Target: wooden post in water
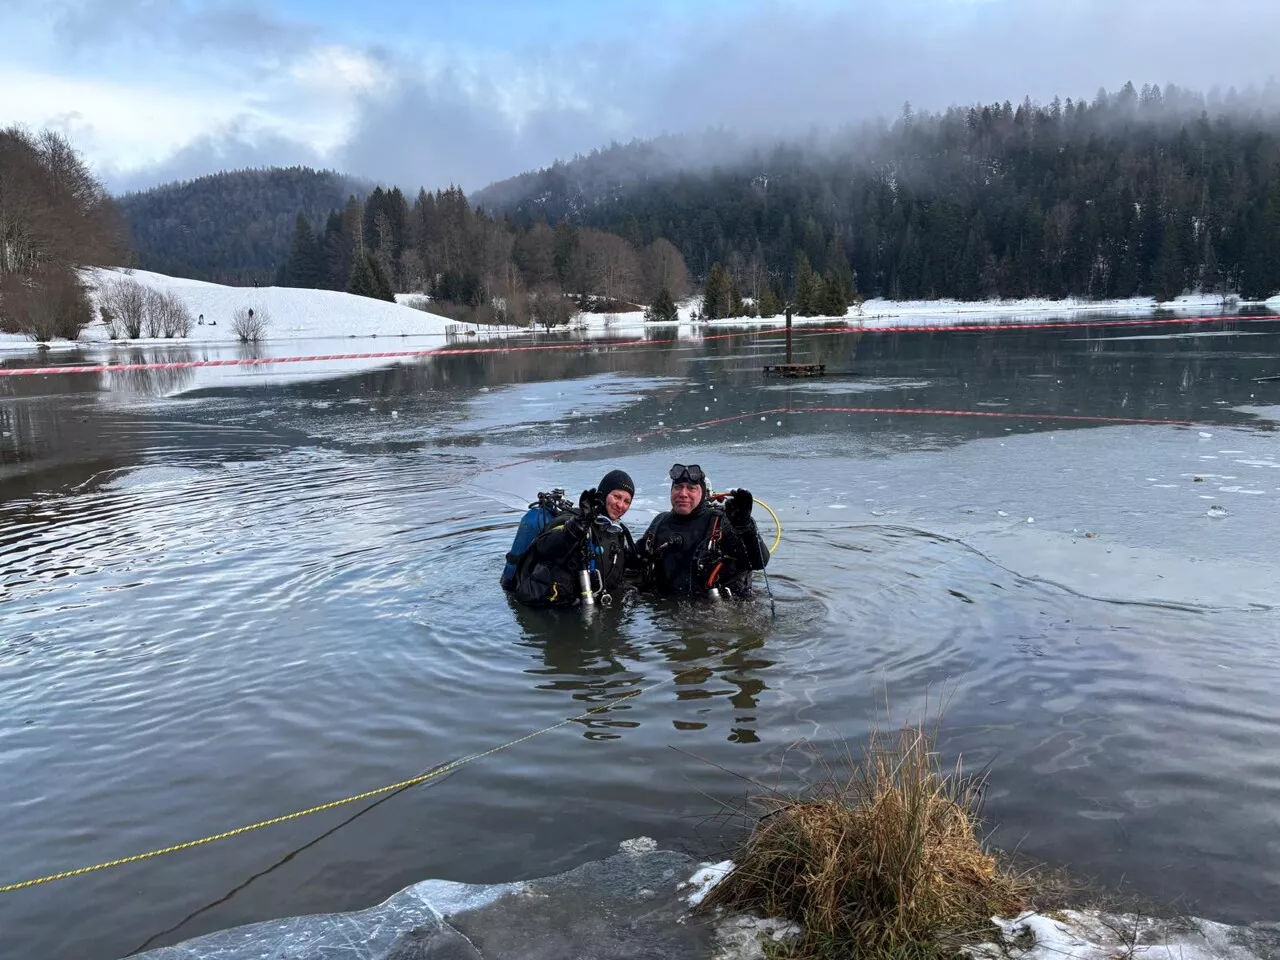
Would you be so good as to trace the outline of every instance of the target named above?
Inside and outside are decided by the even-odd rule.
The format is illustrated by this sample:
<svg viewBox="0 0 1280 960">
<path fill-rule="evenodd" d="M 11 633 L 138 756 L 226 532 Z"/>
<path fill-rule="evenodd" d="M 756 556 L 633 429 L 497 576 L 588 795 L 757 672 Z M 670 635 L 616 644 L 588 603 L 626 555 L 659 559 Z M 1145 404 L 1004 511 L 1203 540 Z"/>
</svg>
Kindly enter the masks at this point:
<svg viewBox="0 0 1280 960">
<path fill-rule="evenodd" d="M 786 329 L 786 363 L 779 365 L 765 365 L 763 369 L 764 374 L 788 377 L 813 376 L 823 376 L 825 372 L 825 364 L 796 364 L 793 360 L 792 320 L 793 306 L 789 302 L 785 307 Z"/>
<path fill-rule="evenodd" d="M 792 308 L 789 303 L 786 308 L 786 364 L 790 366 L 793 362 L 792 343 Z"/>
</svg>

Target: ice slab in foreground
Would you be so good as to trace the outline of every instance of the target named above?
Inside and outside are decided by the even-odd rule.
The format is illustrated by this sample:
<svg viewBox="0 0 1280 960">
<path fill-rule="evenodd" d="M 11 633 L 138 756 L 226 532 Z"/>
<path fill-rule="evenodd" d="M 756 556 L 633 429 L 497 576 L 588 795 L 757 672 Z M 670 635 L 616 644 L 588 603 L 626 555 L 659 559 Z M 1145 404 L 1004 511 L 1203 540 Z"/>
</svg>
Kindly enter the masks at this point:
<svg viewBox="0 0 1280 960">
<path fill-rule="evenodd" d="M 135 955 L 134 960 L 260 960 L 286 957 L 293 960 L 566 960 L 577 957 L 611 960 L 642 957 L 678 960 L 711 957 L 717 952 L 712 924 L 688 918 L 681 887 L 699 866 L 694 859 L 676 852 L 655 850 L 652 841 L 629 841 L 619 854 L 552 877 L 520 883 L 481 886 L 429 880 L 404 889 L 376 907 L 353 913 L 320 915 L 265 922 L 211 934 L 177 945 Z"/>
<path fill-rule="evenodd" d="M 619 854 L 552 877 L 518 883 L 473 885 L 434 880 L 417 883 L 368 910 L 267 921 L 215 933 L 134 956 L 135 960 L 555 960 L 765 960 L 767 942 L 795 934 L 793 925 L 764 919 L 693 916 L 689 909 L 732 870 L 732 861 L 704 865 L 681 853 L 658 850 L 651 839 L 624 841 Z M 1163 920 L 1067 911 L 994 920 L 992 943 L 966 950 L 976 960 L 1109 960 L 1118 956 L 1150 960 L 1272 960 L 1280 957 L 1280 924 L 1232 927 L 1201 920 Z"/>
<path fill-rule="evenodd" d="M 967 950 L 972 957 L 988 960 L 1112 960 L 1123 957 L 1135 960 L 1256 960 L 1280 956 L 1280 929 L 1275 925 L 1232 927 L 1203 920 L 1166 920 L 1092 912 L 1062 911 L 1049 915 L 1025 914 L 1017 918 L 997 920 L 1006 942 Z"/>
</svg>

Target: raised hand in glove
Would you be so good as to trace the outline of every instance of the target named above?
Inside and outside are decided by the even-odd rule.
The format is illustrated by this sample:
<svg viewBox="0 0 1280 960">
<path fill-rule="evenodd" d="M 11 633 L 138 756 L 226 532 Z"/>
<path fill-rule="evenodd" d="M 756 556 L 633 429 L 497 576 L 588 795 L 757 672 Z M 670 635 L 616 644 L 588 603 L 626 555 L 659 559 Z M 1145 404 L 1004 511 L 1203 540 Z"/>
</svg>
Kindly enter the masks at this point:
<svg viewBox="0 0 1280 960">
<path fill-rule="evenodd" d="M 585 517 L 593 517 L 597 514 L 603 511 L 604 504 L 603 499 L 599 497 L 598 492 L 595 488 L 582 491 L 579 501 L 579 507 Z"/>
<path fill-rule="evenodd" d="M 735 489 L 725 503 L 725 514 L 731 525 L 738 527 L 744 526 L 750 521 L 753 502 L 752 494 L 747 489 Z"/>
</svg>

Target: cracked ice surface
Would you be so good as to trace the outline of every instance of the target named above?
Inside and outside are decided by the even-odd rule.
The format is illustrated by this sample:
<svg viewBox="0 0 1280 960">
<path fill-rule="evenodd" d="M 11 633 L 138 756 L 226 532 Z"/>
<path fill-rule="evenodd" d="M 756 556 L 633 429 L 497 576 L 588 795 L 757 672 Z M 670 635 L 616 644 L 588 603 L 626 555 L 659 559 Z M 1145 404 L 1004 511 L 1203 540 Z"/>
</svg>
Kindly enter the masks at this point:
<svg viewBox="0 0 1280 960">
<path fill-rule="evenodd" d="M 472 885 L 429 879 L 399 892 L 381 904 L 359 912 L 317 915 L 262 922 L 206 935 L 187 942 L 135 955 L 146 960 L 303 960 L 413 960 L 430 957 L 440 960 L 469 960 L 480 956 L 466 938 L 445 921 L 444 917 L 484 907 L 505 896 L 522 890 L 524 884 Z"/>
<path fill-rule="evenodd" d="M 227 930 L 134 956 L 134 960 L 559 960 L 589 956 L 596 960 L 620 960 L 642 956 L 663 960 L 697 960 L 710 956 L 716 933 L 712 922 L 689 918 L 680 891 L 700 864 L 683 854 L 655 849 L 651 840 L 640 838 L 622 844 L 619 854 L 555 876 L 519 883 L 478 886 L 431 879 L 408 887 L 377 906 L 362 911 L 269 921 Z"/>
<path fill-rule="evenodd" d="M 994 919 L 1006 939 L 1002 945 L 987 944 L 965 951 L 980 960 L 1113 960 L 1118 957 L 1131 957 L 1137 960 L 1269 960 L 1280 952 L 1280 931 L 1273 925 L 1233 927 L 1205 920 L 1187 918 L 1170 920 L 1089 912 L 1063 911 L 1050 914 L 1025 913 L 1014 919 Z"/>
</svg>

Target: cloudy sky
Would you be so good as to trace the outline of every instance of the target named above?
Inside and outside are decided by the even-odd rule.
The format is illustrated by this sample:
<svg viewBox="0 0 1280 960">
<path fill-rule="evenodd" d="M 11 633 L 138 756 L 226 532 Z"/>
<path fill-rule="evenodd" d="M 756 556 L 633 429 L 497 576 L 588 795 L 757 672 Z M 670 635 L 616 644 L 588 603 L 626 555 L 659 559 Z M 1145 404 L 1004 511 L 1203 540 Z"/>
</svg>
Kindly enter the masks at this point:
<svg viewBox="0 0 1280 960">
<path fill-rule="evenodd" d="M 1100 86 L 1172 82 L 1202 90 L 1265 83 L 1274 72 L 1272 43 L 1280 33 L 1278 0 L 633 0 L 84 0 L 0 0 L 0 125 L 53 126 L 67 133 L 114 190 L 122 190 L 233 167 L 299 163 L 326 166 L 414 189 L 460 183 L 468 189 L 618 139 L 725 124 L 747 133 L 803 131 L 808 125 L 896 114 L 904 100 L 928 109 L 981 100 L 1093 96 Z"/>
</svg>

